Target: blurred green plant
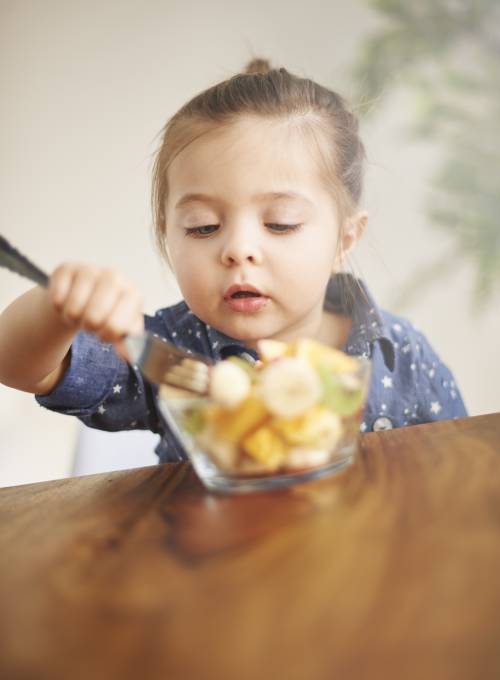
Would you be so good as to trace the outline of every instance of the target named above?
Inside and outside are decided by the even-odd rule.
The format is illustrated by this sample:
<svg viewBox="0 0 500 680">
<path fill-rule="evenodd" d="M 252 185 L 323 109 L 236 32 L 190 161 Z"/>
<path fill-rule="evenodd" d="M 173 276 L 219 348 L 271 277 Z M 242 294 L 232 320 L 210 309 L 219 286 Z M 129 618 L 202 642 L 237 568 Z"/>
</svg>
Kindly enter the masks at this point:
<svg viewBox="0 0 500 680">
<path fill-rule="evenodd" d="M 438 144 L 443 152 L 443 161 L 432 181 L 426 206 L 428 216 L 433 224 L 448 232 L 450 249 L 423 268 L 417 269 L 403 286 L 395 302 L 396 307 L 407 306 L 429 286 L 455 269 L 458 263 L 466 258 L 473 266 L 475 282 L 471 300 L 474 311 L 482 311 L 495 296 L 500 280 L 500 0 L 365 0 L 382 18 L 381 26 L 363 42 L 353 67 L 355 96 L 360 114 L 365 117 L 372 116 L 391 91 L 403 88 L 410 93 L 414 104 L 410 135 Z"/>
</svg>

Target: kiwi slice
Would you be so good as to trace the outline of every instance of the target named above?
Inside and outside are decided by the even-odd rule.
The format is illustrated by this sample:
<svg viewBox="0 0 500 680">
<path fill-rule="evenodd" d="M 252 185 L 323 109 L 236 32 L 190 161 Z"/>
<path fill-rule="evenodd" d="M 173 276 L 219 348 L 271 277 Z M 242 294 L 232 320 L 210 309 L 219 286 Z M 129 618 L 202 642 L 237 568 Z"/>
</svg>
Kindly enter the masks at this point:
<svg viewBox="0 0 500 680">
<path fill-rule="evenodd" d="M 323 391 L 322 404 L 331 409 L 341 416 L 349 416 L 354 414 L 362 407 L 364 398 L 364 392 L 362 384 L 355 387 L 342 378 L 342 374 L 333 372 L 331 368 L 324 364 L 320 363 L 317 368 L 323 387 Z"/>
<path fill-rule="evenodd" d="M 235 355 L 228 357 L 227 361 L 229 361 L 237 365 L 244 370 L 251 376 L 254 374 L 255 370 L 254 365 L 242 357 L 234 356 Z"/>
<path fill-rule="evenodd" d="M 204 420 L 203 415 L 201 409 L 191 409 L 187 411 L 184 415 L 183 422 L 183 426 L 185 430 L 191 434 L 196 434 L 202 430 L 204 425 Z"/>
</svg>

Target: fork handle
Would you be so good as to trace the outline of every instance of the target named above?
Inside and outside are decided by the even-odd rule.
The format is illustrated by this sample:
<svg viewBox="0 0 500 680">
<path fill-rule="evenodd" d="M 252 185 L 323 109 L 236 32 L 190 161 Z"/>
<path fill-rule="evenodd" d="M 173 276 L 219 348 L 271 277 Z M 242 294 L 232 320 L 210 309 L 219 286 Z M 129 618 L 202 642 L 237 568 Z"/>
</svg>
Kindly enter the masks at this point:
<svg viewBox="0 0 500 680">
<path fill-rule="evenodd" d="M 45 272 L 43 271 L 24 255 L 22 254 L 0 234 L 0 266 L 10 270 L 26 278 L 43 287 L 48 287 L 49 278 Z"/>
</svg>

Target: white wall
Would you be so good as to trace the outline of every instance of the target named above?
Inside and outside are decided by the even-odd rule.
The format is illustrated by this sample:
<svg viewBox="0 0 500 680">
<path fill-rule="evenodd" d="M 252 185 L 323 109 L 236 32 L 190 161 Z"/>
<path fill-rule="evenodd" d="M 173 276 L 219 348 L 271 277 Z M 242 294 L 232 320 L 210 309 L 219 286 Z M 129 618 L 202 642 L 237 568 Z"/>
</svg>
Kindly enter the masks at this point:
<svg viewBox="0 0 500 680">
<path fill-rule="evenodd" d="M 0 231 L 48 271 L 64 259 L 83 259 L 120 268 L 139 284 L 146 298 L 146 312 L 180 300 L 178 289 L 157 258 L 150 238 L 149 183 L 155 137 L 168 117 L 195 93 L 240 70 L 254 53 L 349 95 L 345 72 L 361 39 L 378 23 L 363 3 L 324 2 L 290 3 L 285 0 L 230 3 L 226 0 L 194 1 L 58 0 L 0 3 L 0 112 Z M 372 215 L 371 229 L 355 260 L 382 306 L 390 305 L 391 296 L 417 262 L 425 261 L 443 242 L 425 223 L 421 202 L 437 157 L 431 150 L 403 142 L 398 132 L 411 116 L 402 97 L 392 97 L 376 122 L 365 126 L 364 135 L 371 161 L 367 176 L 366 204 Z M 453 278 L 417 302 L 407 314 L 420 326 L 455 373 L 471 415 L 497 410 L 500 400 L 496 392 L 500 369 L 493 356 L 493 339 L 500 336 L 499 316 L 493 311 L 481 318 L 472 320 L 467 306 L 472 273 L 459 265 Z M 78 421 L 38 408 L 32 396 L 0 387 L 0 486 L 67 476 L 72 468 Z M 0 309 L 28 286 L 12 274 L 0 270 Z"/>
</svg>

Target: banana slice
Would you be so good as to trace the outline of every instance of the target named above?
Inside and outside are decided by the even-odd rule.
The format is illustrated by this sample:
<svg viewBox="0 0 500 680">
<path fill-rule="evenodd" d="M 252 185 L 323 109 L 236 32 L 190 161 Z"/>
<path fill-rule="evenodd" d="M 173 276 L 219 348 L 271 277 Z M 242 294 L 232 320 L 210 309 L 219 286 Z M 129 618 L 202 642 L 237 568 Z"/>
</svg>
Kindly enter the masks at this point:
<svg viewBox="0 0 500 680">
<path fill-rule="evenodd" d="M 257 350 L 262 361 L 267 362 L 272 361 L 278 358 L 286 356 L 289 346 L 287 343 L 281 341 L 270 339 L 262 339 L 257 342 Z"/>
<path fill-rule="evenodd" d="M 234 408 L 241 404 L 249 394 L 251 389 L 251 379 L 248 372 L 232 361 L 226 360 L 218 363 L 212 368 L 210 380 L 209 393 L 214 402 L 226 408 Z"/>
<path fill-rule="evenodd" d="M 310 468 L 325 465 L 330 461 L 331 455 L 329 449 L 302 447 L 293 447 L 289 452 L 286 463 L 286 468 L 295 469 Z"/>
<path fill-rule="evenodd" d="M 273 362 L 262 370 L 259 390 L 260 396 L 271 413 L 283 417 L 292 417 L 302 414 L 318 402 L 322 395 L 322 386 L 320 378 L 315 371 L 305 360 L 296 358 L 282 358 Z"/>
</svg>

